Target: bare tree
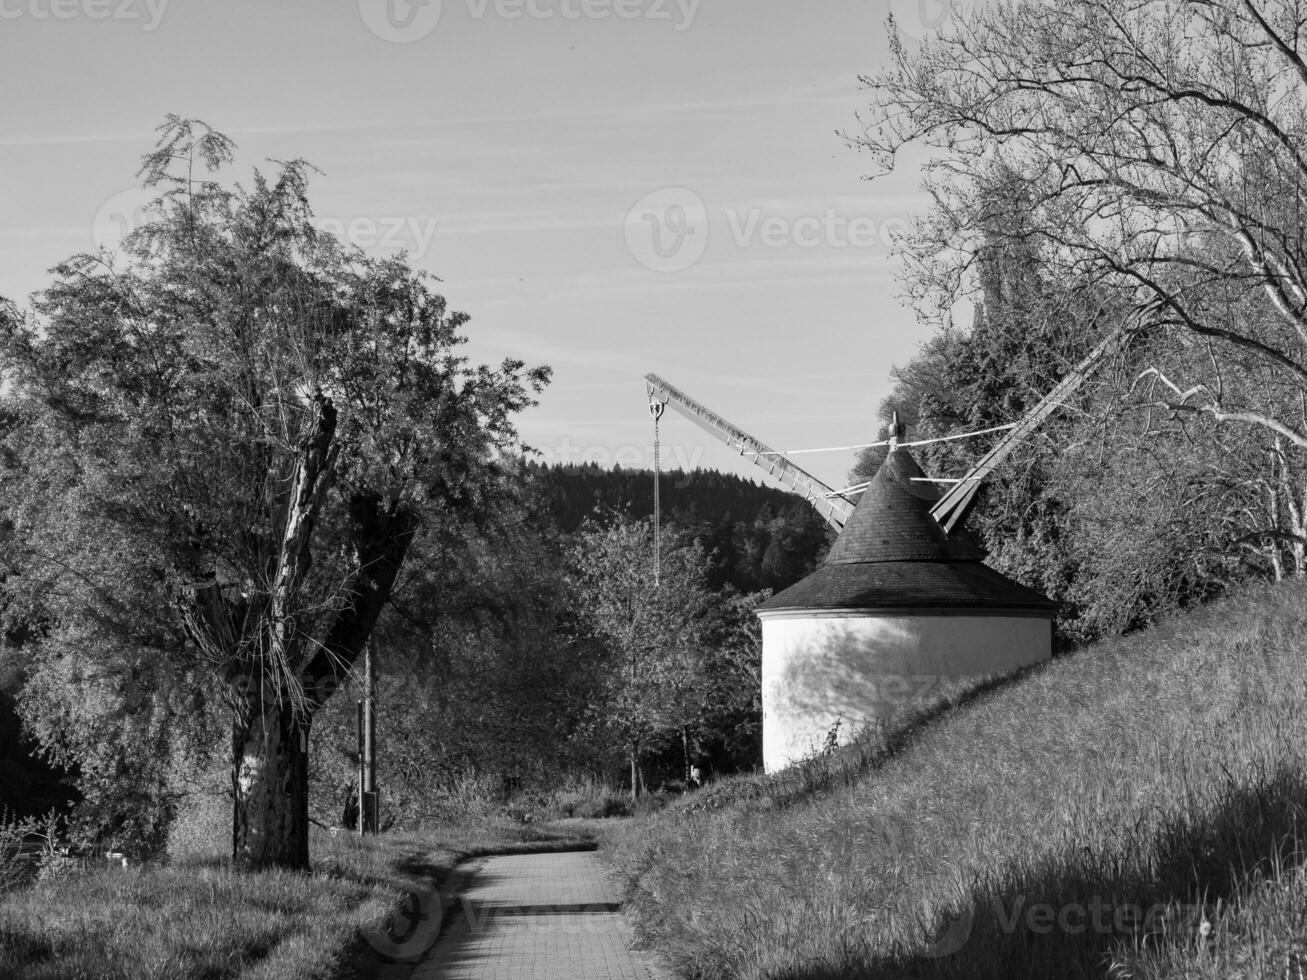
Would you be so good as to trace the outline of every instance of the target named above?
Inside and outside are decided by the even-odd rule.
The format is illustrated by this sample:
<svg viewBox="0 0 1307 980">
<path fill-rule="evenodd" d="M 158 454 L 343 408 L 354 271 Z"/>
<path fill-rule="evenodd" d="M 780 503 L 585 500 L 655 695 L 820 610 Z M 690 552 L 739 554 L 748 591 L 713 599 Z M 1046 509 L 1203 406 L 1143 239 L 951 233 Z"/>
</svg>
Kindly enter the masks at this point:
<svg viewBox="0 0 1307 980">
<path fill-rule="evenodd" d="M 851 142 L 876 154 L 880 168 L 889 170 L 904 147 L 920 143 L 938 152 L 927 179 L 937 204 L 912 252 L 917 262 L 932 262 L 937 281 L 966 286 L 978 230 L 987 226 L 985 185 L 998 170 L 1019 174 L 1029 187 L 1030 217 L 1019 230 L 1036 242 L 1044 262 L 1071 280 L 1110 289 L 1126 301 L 1128 328 L 1145 338 L 1153 358 L 1137 378 L 1137 389 L 1166 419 L 1201 418 L 1267 432 L 1277 447 L 1272 511 L 1281 515 L 1272 532 L 1302 552 L 1305 490 L 1297 478 L 1307 443 L 1307 106 L 1306 12 L 1293 0 L 1042 0 L 996 1 L 952 22 L 938 35 L 914 47 L 895 36 L 890 66 L 864 80 L 874 91 L 872 107 Z"/>
</svg>

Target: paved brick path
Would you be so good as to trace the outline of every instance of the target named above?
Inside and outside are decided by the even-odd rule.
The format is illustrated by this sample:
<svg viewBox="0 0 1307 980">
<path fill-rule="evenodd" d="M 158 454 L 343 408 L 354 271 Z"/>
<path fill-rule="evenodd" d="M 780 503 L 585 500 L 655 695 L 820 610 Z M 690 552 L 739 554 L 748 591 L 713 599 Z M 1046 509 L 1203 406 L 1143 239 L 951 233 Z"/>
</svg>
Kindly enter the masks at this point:
<svg viewBox="0 0 1307 980">
<path fill-rule="evenodd" d="M 412 975 L 413 980 L 647 980 L 664 980 L 651 956 L 631 951 L 629 931 L 622 917 L 619 892 L 593 851 L 485 858 L 469 877 L 456 900 L 459 913 Z"/>
</svg>

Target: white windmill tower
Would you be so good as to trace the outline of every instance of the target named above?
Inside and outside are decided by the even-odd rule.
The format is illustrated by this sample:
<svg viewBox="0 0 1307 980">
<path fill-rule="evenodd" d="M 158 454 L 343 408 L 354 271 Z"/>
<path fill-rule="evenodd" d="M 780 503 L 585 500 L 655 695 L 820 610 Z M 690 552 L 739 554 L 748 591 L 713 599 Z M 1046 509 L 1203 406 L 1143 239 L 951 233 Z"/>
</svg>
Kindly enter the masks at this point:
<svg viewBox="0 0 1307 980">
<path fill-rule="evenodd" d="M 867 722 L 890 720 L 905 700 L 940 680 L 1002 675 L 1051 658 L 1056 603 L 985 566 L 980 552 L 959 527 L 975 501 L 981 481 L 1085 380 L 1120 337 L 1107 338 L 1018 423 L 958 481 L 928 479 L 909 452 L 911 447 L 941 440 L 905 443 L 897 426 L 889 442 L 887 457 L 871 482 L 834 491 L 788 458 L 749 436 L 657 376 L 645 376 L 651 402 L 670 405 L 809 499 L 840 533 L 821 568 L 769 600 L 757 609 L 763 630 L 762 686 L 764 767 L 771 772 L 818 750 L 839 722 L 845 736 Z M 967 433 L 946 439 L 970 438 L 986 433 Z M 942 495 L 935 484 L 952 485 Z"/>
</svg>

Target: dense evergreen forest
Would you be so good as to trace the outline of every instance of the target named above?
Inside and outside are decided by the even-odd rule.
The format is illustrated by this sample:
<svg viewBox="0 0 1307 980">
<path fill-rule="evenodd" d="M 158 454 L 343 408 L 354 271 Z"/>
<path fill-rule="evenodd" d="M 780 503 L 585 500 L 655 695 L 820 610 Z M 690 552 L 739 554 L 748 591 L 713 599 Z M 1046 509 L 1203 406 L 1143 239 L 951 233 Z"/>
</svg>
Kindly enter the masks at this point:
<svg viewBox="0 0 1307 980">
<path fill-rule="evenodd" d="M 810 572 L 823 554 L 834 532 L 809 504 L 787 491 L 709 469 L 663 473 L 661 484 L 662 519 L 673 527 L 678 541 L 698 541 L 708 553 L 712 568 L 709 579 L 712 588 L 720 589 L 726 582 L 743 592 L 784 589 Z M 526 481 L 537 518 L 566 535 L 577 530 L 586 519 L 604 520 L 604 515 L 625 514 L 640 521 L 650 517 L 653 509 L 653 473 L 645 470 L 603 470 L 593 465 L 561 467 L 528 464 Z"/>
</svg>

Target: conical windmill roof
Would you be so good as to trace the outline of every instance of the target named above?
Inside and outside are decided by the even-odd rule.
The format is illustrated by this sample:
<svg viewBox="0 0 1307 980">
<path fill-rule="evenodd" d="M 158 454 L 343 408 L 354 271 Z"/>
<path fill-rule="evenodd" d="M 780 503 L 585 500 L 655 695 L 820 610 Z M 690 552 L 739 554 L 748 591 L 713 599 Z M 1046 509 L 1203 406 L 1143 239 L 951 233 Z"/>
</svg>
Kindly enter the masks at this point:
<svg viewBox="0 0 1307 980">
<path fill-rule="evenodd" d="M 983 564 L 981 552 L 965 534 L 946 534 L 929 512 L 940 496 L 910 454 L 901 447 L 891 451 L 866 490 L 819 570 L 759 606 L 759 613 L 810 610 L 920 609 L 936 613 L 951 610 L 1021 612 L 1052 616 L 1057 604 Z"/>
<path fill-rule="evenodd" d="M 981 561 L 981 551 L 966 537 L 946 534 L 930 514 L 930 509 L 940 497 L 935 485 L 925 480 L 925 474 L 907 450 L 900 448 L 890 452 L 870 483 L 827 557 L 826 564 L 903 561 Z"/>
</svg>

